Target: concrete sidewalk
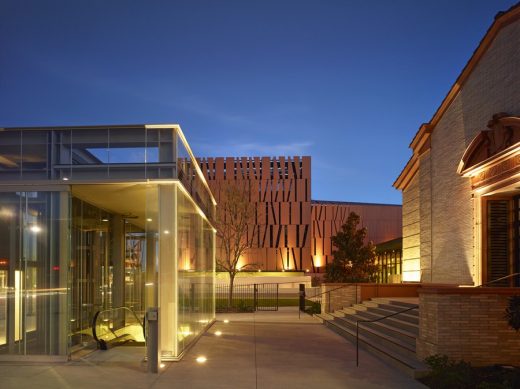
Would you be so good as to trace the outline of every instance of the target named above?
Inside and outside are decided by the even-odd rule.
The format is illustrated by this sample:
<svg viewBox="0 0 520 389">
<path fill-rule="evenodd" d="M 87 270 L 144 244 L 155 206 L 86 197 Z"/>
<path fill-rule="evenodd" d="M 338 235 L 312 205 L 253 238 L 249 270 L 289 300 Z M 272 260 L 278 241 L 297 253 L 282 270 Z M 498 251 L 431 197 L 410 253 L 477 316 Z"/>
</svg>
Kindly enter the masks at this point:
<svg viewBox="0 0 520 389">
<path fill-rule="evenodd" d="M 98 351 L 77 361 L 62 365 L 46 366 L 24 365 L 0 365 L 0 388 L 7 388 L 151 388 L 260 388 L 264 389 L 279 388 L 287 389 L 298 388 L 420 388 L 424 386 L 361 350 L 359 369 L 355 365 L 355 347 L 338 335 L 329 330 L 309 316 L 303 314 L 299 320 L 295 307 L 275 312 L 259 312 L 248 314 L 218 315 L 218 320 L 187 354 L 181 362 L 166 364 L 159 375 L 147 375 L 145 363 L 141 361 L 144 353 L 143 348 L 121 347 L 104 352 Z M 202 364 L 196 362 L 197 356 L 205 356 L 208 360 Z M 218 331 L 222 332 L 221 336 L 214 335 Z"/>
</svg>

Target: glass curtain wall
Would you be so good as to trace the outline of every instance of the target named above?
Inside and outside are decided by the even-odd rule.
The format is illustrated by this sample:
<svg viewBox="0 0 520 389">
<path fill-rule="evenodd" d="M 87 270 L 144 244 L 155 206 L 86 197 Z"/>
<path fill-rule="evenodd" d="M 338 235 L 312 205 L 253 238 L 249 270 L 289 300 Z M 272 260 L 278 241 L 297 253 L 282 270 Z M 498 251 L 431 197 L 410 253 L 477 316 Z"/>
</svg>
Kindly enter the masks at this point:
<svg viewBox="0 0 520 389">
<path fill-rule="evenodd" d="M 0 355 L 50 355 L 66 357 L 68 350 L 68 305 L 67 298 L 68 276 L 68 259 L 70 255 L 69 226 L 69 192 L 0 192 Z"/>
</svg>

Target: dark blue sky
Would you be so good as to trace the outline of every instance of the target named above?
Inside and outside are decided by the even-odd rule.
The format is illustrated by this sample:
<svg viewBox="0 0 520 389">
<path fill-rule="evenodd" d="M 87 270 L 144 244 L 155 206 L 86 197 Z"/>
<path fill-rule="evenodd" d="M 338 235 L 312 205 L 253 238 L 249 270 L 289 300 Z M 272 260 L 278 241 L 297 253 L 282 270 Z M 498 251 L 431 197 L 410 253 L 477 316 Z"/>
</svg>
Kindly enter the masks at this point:
<svg viewBox="0 0 520 389">
<path fill-rule="evenodd" d="M 94 0 L 82 1 L 0 0 L 0 126 L 66 125 L 136 123 L 180 123 L 196 155 L 215 156 L 268 155 L 312 155 L 312 193 L 314 199 L 352 201 L 401 203 L 401 194 L 390 186 L 410 156 L 409 143 L 421 123 L 429 120 L 474 50 L 498 11 L 508 9 L 516 0 L 371 1 L 277 0 L 247 1 L 138 1 Z"/>
</svg>

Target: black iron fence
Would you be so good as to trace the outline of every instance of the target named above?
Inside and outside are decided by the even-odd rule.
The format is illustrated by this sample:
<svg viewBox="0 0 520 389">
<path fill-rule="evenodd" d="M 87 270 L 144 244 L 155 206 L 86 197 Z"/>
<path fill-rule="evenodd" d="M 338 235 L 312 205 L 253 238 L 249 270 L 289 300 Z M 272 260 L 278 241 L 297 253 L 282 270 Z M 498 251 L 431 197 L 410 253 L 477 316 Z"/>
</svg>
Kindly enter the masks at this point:
<svg viewBox="0 0 520 389">
<path fill-rule="evenodd" d="M 215 288 L 216 312 L 243 312 L 266 311 L 277 311 L 279 306 L 279 283 L 262 283 L 260 284 L 235 284 L 231 294 L 229 284 L 216 284 Z"/>
</svg>

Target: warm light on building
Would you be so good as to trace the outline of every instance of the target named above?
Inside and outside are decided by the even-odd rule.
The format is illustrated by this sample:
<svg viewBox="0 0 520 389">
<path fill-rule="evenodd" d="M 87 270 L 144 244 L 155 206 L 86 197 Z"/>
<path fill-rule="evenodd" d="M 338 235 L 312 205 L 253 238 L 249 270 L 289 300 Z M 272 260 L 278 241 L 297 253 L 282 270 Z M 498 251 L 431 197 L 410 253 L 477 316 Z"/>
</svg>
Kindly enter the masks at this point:
<svg viewBox="0 0 520 389">
<path fill-rule="evenodd" d="M 414 259 L 404 260 L 403 258 L 402 267 L 402 281 L 407 282 L 419 282 L 421 273 L 420 268 L 420 259 Z"/>
</svg>

